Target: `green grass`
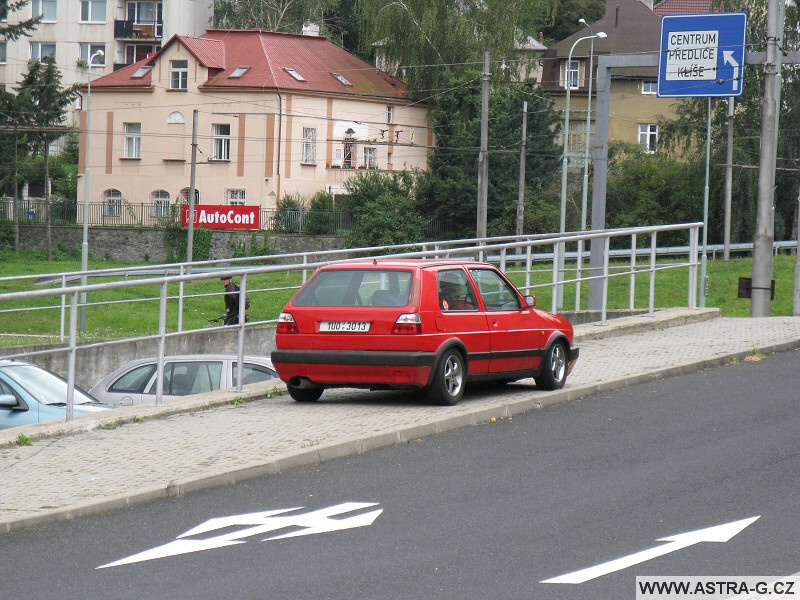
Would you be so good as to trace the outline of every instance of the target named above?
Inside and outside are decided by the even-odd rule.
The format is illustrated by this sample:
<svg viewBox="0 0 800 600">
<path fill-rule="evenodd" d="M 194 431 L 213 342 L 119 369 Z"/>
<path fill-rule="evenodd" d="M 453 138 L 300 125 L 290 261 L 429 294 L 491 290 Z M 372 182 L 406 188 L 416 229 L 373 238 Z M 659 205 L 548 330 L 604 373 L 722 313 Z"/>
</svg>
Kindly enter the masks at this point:
<svg viewBox="0 0 800 600">
<path fill-rule="evenodd" d="M 91 293 L 88 298 L 93 305 L 87 308 L 87 332 L 82 341 L 157 334 L 158 328 L 158 304 L 159 290 L 156 285 Z M 17 312 L 0 312 L 0 346 L 58 341 L 60 326 L 60 296 L 29 301 L 0 302 L 0 310 L 21 309 Z M 749 316 L 750 300 L 737 298 L 738 278 L 751 276 L 751 259 L 738 257 L 727 262 L 708 260 L 708 293 L 705 306 L 720 308 L 723 316 Z M 248 276 L 248 294 L 252 300 L 251 321 L 274 319 L 302 281 L 300 271 L 288 273 L 272 273 Z M 81 270 L 77 258 L 46 262 L 39 253 L 28 252 L 18 256 L 13 253 L 0 253 L 0 277 L 12 276 L 20 278 L 0 282 L 0 293 L 44 288 L 35 282 L 30 275 Z M 185 283 L 184 294 L 195 296 L 184 300 L 183 331 L 208 326 L 208 319 L 218 317 L 224 310 L 222 287 L 217 279 Z M 682 268 L 659 271 L 656 275 L 655 304 L 657 308 L 687 306 L 688 270 Z M 779 255 L 774 260 L 774 276 L 777 285 L 772 315 L 792 315 L 795 256 Z M 609 286 L 609 309 L 629 307 L 629 279 L 628 275 L 611 279 Z M 647 308 L 649 289 L 649 273 L 642 273 L 636 276 L 635 308 Z M 177 299 L 168 300 L 167 332 L 177 331 Z M 551 287 L 534 288 L 540 309 L 550 310 Z M 532 275 L 531 285 L 550 284 L 552 275 L 549 268 L 542 266 Z M 565 285 L 565 310 L 573 310 L 575 301 L 575 285 Z M 90 269 L 106 269 L 133 265 L 101 261 L 90 261 Z M 524 275 L 513 268 L 507 270 L 516 285 L 524 286 Z M 588 282 L 582 285 L 582 309 L 588 306 Z M 168 286 L 168 296 L 177 296 L 178 284 Z M 617 263 L 618 269 L 628 269 L 628 264 Z M 112 281 L 105 277 L 90 283 Z M 116 302 L 116 304 L 96 304 L 101 302 Z M 283 287 L 275 291 L 259 291 Z M 67 320 L 64 331 L 70 330 Z"/>
</svg>

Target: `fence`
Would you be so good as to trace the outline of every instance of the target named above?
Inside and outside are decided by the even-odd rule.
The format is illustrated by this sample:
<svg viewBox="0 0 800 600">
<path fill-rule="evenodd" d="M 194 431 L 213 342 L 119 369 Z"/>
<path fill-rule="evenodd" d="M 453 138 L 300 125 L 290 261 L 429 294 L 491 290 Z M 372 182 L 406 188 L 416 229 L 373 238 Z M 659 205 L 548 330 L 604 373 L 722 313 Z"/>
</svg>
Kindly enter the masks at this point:
<svg viewBox="0 0 800 600">
<path fill-rule="evenodd" d="M 157 227 L 180 226 L 180 215 L 176 205 L 144 203 L 137 204 L 121 201 L 113 201 L 101 203 L 89 203 L 88 218 L 89 226 L 120 226 Z M 351 229 L 351 216 L 349 212 L 339 211 L 313 211 L 297 209 L 279 210 L 260 208 L 260 230 L 275 232 L 318 235 L 335 235 L 345 233 Z M 51 225 L 82 225 L 84 209 L 83 203 L 66 202 L 62 200 L 52 200 L 49 205 Z M 18 199 L 16 213 L 20 224 L 43 225 L 47 222 L 47 206 L 45 200 L 38 198 Z M 427 222 L 423 239 L 440 239 L 447 236 L 447 225 L 433 218 Z M 14 221 L 14 200 L 10 198 L 0 198 L 0 221 Z"/>
</svg>

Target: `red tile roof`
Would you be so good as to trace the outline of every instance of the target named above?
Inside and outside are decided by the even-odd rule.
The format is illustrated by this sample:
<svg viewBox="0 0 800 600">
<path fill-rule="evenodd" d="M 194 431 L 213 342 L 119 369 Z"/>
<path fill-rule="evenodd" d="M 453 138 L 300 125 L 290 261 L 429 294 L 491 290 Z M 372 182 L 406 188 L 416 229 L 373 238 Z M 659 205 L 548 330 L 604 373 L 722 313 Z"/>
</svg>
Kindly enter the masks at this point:
<svg viewBox="0 0 800 600">
<path fill-rule="evenodd" d="M 134 65 L 130 65 L 92 82 L 92 87 L 151 87 L 150 73 L 136 80 L 132 76 L 142 66 L 155 64 L 167 48 L 176 43 L 182 44 L 197 60 L 201 65 L 210 69 L 208 79 L 200 84 L 201 89 L 213 88 L 302 90 L 319 93 L 382 97 L 406 97 L 405 84 L 365 61 L 331 43 L 323 37 L 250 30 L 209 30 L 203 36 L 195 37 L 177 35 L 170 39 L 158 53 Z M 240 77 L 231 79 L 231 75 L 238 67 L 251 67 Z M 295 70 L 305 81 L 301 81 L 292 76 L 287 69 Z M 338 74 L 352 85 L 344 84 L 334 73 Z"/>
<path fill-rule="evenodd" d="M 714 0 L 663 0 L 653 8 L 653 12 L 659 15 L 699 14 L 714 12 L 713 3 Z"/>
</svg>

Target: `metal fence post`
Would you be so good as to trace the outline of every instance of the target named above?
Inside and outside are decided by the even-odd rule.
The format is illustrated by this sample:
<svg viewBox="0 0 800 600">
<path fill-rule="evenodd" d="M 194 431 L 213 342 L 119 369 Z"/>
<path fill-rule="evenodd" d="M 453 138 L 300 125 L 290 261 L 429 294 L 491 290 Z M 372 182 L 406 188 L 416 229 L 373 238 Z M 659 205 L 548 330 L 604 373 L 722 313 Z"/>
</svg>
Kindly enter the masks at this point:
<svg viewBox="0 0 800 600">
<path fill-rule="evenodd" d="M 636 256 L 637 236 L 635 232 L 631 236 L 631 246 L 630 269 L 629 303 L 629 309 L 632 310 L 635 308 L 635 286 L 636 264 Z"/>
<path fill-rule="evenodd" d="M 657 234 L 654 230 L 651 234 L 650 263 L 650 278 L 649 301 L 649 316 L 654 317 L 654 311 L 655 285 L 656 262 Z"/>
<path fill-rule="evenodd" d="M 582 276 L 582 258 L 584 246 L 584 239 L 579 239 L 577 243 L 576 276 L 575 310 L 577 311 L 581 310 L 581 281 L 579 281 Z"/>
<path fill-rule="evenodd" d="M 690 243 L 688 283 L 688 308 L 692 309 L 697 308 L 697 263 L 698 243 L 699 233 L 697 227 L 692 227 L 689 233 Z"/>
<path fill-rule="evenodd" d="M 184 282 L 181 280 L 178 287 L 178 314 L 177 331 L 182 333 L 182 319 L 183 315 L 184 293 Z M 184 275 L 184 266 L 182 263 L 179 270 L 179 275 L 182 276 Z"/>
<path fill-rule="evenodd" d="M 554 242 L 553 247 L 552 286 L 551 308 L 551 312 L 556 313 L 558 309 L 557 306 L 559 283 L 559 273 L 558 268 L 560 252 L 561 247 L 559 242 Z"/>
<path fill-rule="evenodd" d="M 61 286 L 64 292 L 61 296 L 60 328 L 60 342 L 64 343 L 65 329 L 66 298 L 66 275 L 62 275 L 62 279 Z"/>
<path fill-rule="evenodd" d="M 602 284 L 602 292 L 601 325 L 607 325 L 608 286 L 610 254 L 610 235 L 607 235 L 604 239 L 603 275 Z"/>
<path fill-rule="evenodd" d="M 163 387 L 164 379 L 163 375 L 165 350 L 166 326 L 167 300 L 167 283 L 165 282 L 160 285 L 159 318 L 159 331 L 158 350 L 157 373 L 156 400 L 156 406 L 160 407 L 164 407 L 163 394 Z"/>
<path fill-rule="evenodd" d="M 78 294 L 76 291 L 71 294 L 70 308 L 69 349 L 67 380 L 66 421 L 72 421 L 74 416 L 73 412 L 74 402 L 75 373 L 76 361 L 77 342 Z"/>
<path fill-rule="evenodd" d="M 237 368 L 237 381 L 236 390 L 241 393 L 243 384 L 243 365 L 245 333 L 246 311 L 246 302 L 247 274 L 242 274 L 240 278 L 240 284 L 238 304 L 239 310 L 238 323 Z"/>
</svg>

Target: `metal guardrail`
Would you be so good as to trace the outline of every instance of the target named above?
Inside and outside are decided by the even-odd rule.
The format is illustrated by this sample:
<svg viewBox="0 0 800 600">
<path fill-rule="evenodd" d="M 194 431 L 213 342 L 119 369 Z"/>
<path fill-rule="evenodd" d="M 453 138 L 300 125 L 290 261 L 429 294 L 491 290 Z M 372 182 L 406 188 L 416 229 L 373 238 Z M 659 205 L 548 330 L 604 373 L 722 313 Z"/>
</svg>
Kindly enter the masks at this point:
<svg viewBox="0 0 800 600">
<path fill-rule="evenodd" d="M 240 309 L 237 345 L 238 365 L 237 390 L 241 391 L 245 328 L 272 322 L 276 319 L 244 323 L 244 294 L 266 293 L 279 289 L 248 290 L 247 278 L 255 274 L 301 271 L 304 283 L 309 273 L 323 265 L 340 260 L 355 260 L 365 257 L 403 258 L 476 259 L 497 263 L 503 271 L 510 261 L 521 263 L 526 282 L 520 288 L 526 292 L 543 287 L 553 287 L 552 312 L 557 312 L 555 291 L 567 284 L 576 284 L 576 307 L 580 307 L 580 291 L 582 282 L 597 282 L 602 288 L 601 325 L 607 324 L 609 278 L 624 276 L 630 277 L 629 308 L 634 309 L 635 276 L 649 273 L 648 315 L 654 315 L 655 273 L 665 269 L 686 268 L 688 272 L 687 307 L 697 308 L 698 235 L 703 223 L 683 224 L 587 232 L 574 232 L 561 235 L 547 234 L 485 238 L 277 255 L 166 265 L 154 265 L 94 271 L 0 278 L 0 282 L 12 280 L 56 279 L 61 287 L 0 294 L 0 314 L 29 309 L 2 308 L 5 302 L 53 297 L 61 297 L 61 337 L 64 342 L 65 318 L 69 316 L 67 345 L 54 350 L 69 352 L 67 377 L 68 385 L 67 421 L 72 419 L 76 353 L 78 345 L 79 298 L 80 294 L 145 286 L 159 286 L 158 334 L 127 340 L 158 339 L 158 388 L 156 392 L 156 406 L 163 406 L 162 376 L 166 338 L 182 333 L 183 300 L 185 283 L 217 278 L 221 269 L 240 278 Z M 564 276 L 574 269 L 557 270 L 559 248 L 576 246 L 575 259 L 583 257 L 585 241 L 602 243 L 605 249 L 603 265 L 586 274 L 578 259 L 573 277 L 568 279 Z M 683 232 L 690 238 L 684 261 L 657 265 L 657 235 L 665 232 Z M 178 284 L 178 331 L 167 334 L 167 288 L 168 284 Z M 610 266 L 612 240 L 630 240 L 629 266 L 616 270 Z M 542 271 L 534 269 L 534 262 L 544 260 L 552 261 L 550 283 L 531 285 L 531 275 Z M 637 264 L 637 257 L 643 249 L 637 247 L 637 240 L 649 239 L 647 266 Z M 69 285 L 84 275 L 88 281 L 107 276 L 124 277 L 121 281 Z M 254 266 L 246 264 L 261 260 L 278 261 L 283 264 Z M 28 352 L 7 357 L 31 356 L 41 352 Z M 97 345 L 91 342 L 80 347 Z"/>
</svg>

